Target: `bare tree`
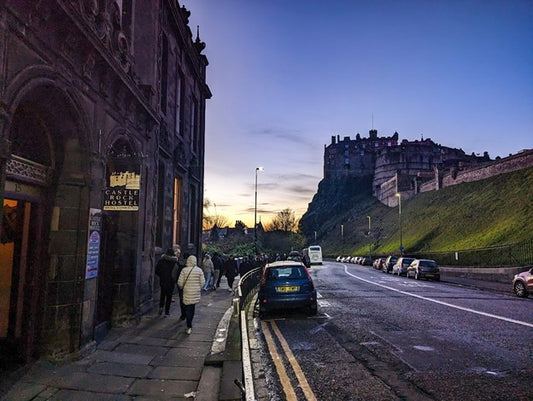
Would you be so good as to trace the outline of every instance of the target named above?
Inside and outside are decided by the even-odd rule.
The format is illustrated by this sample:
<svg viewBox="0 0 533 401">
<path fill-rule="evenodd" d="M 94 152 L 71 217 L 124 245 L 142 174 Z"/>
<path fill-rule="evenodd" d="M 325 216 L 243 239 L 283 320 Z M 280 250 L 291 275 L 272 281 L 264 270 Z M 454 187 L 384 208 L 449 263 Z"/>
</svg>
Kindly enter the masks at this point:
<svg viewBox="0 0 533 401">
<path fill-rule="evenodd" d="M 216 205 L 206 198 L 205 197 L 203 205 L 203 219 L 202 223 L 203 227 L 203 230 L 208 230 L 212 229 L 215 225 L 220 228 L 228 226 L 228 219 L 224 216 L 218 215 L 216 212 Z M 215 206 L 215 214 L 211 214 L 211 206 Z"/>
<path fill-rule="evenodd" d="M 267 231 L 273 231 L 278 230 L 288 232 L 296 232 L 298 225 L 298 220 L 295 216 L 295 212 L 290 208 L 286 208 L 278 212 L 266 228 Z"/>
</svg>

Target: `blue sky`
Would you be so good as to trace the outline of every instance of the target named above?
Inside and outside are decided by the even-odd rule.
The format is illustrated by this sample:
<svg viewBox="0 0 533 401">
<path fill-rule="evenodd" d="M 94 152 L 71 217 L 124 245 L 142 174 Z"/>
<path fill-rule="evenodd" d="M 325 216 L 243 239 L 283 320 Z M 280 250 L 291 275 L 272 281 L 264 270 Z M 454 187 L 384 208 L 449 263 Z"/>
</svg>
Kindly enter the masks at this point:
<svg viewBox="0 0 533 401">
<path fill-rule="evenodd" d="M 392 0 L 179 0 L 191 11 L 190 28 L 196 36 L 196 26 L 200 25 L 200 37 L 207 45 L 203 53 L 208 57 L 207 81 L 214 97 L 207 102 L 206 125 L 205 197 L 215 204 L 208 213 L 226 216 L 231 226 L 238 219 L 253 227 L 255 167 L 262 166 L 266 169 L 258 174 L 258 218 L 266 224 L 280 209 L 291 208 L 299 218 L 305 211 L 323 176 L 323 151 L 333 135 L 356 137 L 357 132 L 366 137 L 373 124 L 380 136 L 390 136 L 397 130 L 401 141 L 429 138 L 445 146 L 461 148 L 468 153 L 489 152 L 490 157 L 505 156 L 533 146 L 533 1 L 509 0 L 490 1 L 446 0 L 406 1 Z"/>
</svg>

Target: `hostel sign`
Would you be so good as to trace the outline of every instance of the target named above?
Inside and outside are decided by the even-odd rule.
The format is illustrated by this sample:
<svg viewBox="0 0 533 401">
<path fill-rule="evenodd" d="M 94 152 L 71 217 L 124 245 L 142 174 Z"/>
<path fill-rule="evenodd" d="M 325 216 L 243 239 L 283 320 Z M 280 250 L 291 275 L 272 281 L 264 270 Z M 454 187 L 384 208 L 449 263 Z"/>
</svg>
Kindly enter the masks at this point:
<svg viewBox="0 0 533 401">
<path fill-rule="evenodd" d="M 108 177 L 108 185 L 104 192 L 104 203 L 103 210 L 112 211 L 138 211 L 139 207 L 140 177 L 140 173 L 137 171 L 132 171 L 131 167 L 128 169 L 124 169 L 121 171 L 112 171 Z"/>
</svg>

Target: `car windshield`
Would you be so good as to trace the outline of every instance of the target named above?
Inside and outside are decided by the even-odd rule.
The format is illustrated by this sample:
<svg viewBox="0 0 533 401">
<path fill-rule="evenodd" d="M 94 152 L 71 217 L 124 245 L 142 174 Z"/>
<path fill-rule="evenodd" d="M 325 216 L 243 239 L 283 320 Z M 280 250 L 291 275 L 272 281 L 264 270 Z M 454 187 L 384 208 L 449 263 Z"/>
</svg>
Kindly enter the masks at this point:
<svg viewBox="0 0 533 401">
<path fill-rule="evenodd" d="M 296 280 L 301 279 L 306 277 L 306 273 L 302 267 L 279 267 L 277 268 L 270 268 L 268 273 L 267 280 L 271 281 L 274 280 Z"/>
<path fill-rule="evenodd" d="M 437 265 L 438 264 L 434 261 L 428 260 L 423 260 L 418 264 L 422 267 L 436 267 Z"/>
<path fill-rule="evenodd" d="M 403 258 L 402 260 L 402 264 L 409 264 L 415 259 L 411 258 Z"/>
</svg>

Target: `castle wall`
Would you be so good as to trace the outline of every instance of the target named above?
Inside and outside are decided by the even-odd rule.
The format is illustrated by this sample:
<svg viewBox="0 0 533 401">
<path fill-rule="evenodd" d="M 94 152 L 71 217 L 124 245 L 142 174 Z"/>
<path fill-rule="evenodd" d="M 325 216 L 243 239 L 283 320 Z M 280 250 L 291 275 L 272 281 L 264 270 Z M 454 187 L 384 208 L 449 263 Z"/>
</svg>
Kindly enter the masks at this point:
<svg viewBox="0 0 533 401">
<path fill-rule="evenodd" d="M 329 179 L 347 176 L 357 177 L 372 176 L 372 194 L 381 202 L 389 206 L 397 206 L 398 202 L 397 193 L 401 193 L 403 199 L 407 200 L 418 193 L 430 191 L 464 182 L 478 181 L 492 176 L 533 166 L 533 150 L 527 150 L 501 160 L 492 161 L 486 152 L 483 156 L 467 155 L 462 149 L 450 148 L 435 143 L 430 139 L 411 141 L 404 140 L 398 145 L 398 133 L 390 137 L 377 137 L 377 130 L 370 130 L 368 138 L 361 138 L 358 133 L 355 141 L 346 135 L 342 140 L 333 136 L 331 144 L 324 149 L 324 178 Z"/>
<path fill-rule="evenodd" d="M 497 161 L 495 161 L 489 165 L 458 172 L 450 171 L 445 174 L 442 179 L 442 186 L 446 187 L 459 184 L 465 182 L 470 182 L 482 180 L 497 175 L 528 168 L 533 166 L 533 149 L 530 149 Z"/>
</svg>

